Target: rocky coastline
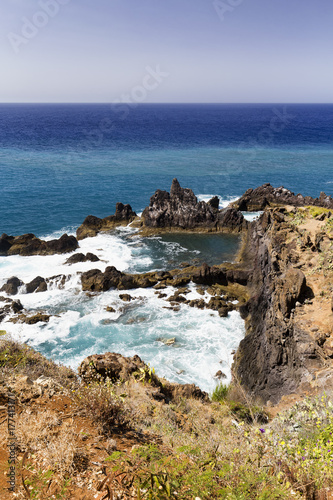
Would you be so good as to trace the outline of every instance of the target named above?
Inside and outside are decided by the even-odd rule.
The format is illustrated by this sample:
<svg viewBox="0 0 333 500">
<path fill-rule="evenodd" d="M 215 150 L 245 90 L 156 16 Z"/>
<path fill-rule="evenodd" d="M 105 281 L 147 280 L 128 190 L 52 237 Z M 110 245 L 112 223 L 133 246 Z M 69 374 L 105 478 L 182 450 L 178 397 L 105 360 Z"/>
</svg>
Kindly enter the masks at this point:
<svg viewBox="0 0 333 500">
<path fill-rule="evenodd" d="M 118 226 L 131 224 L 143 236 L 175 231 L 190 232 L 236 233 L 242 235 L 242 248 L 236 262 L 212 266 L 206 264 L 162 271 L 137 274 L 123 273 L 111 265 L 104 270 L 92 269 L 81 274 L 82 290 L 88 293 L 99 293 L 110 289 L 127 290 L 152 287 L 162 296 L 163 289 L 170 285 L 179 289 L 169 301 L 171 308 L 177 309 L 181 303 L 194 307 L 215 309 L 223 318 L 233 309 L 238 309 L 246 324 L 246 334 L 236 353 L 232 369 L 234 377 L 247 393 L 265 403 L 277 404 L 283 396 L 298 393 L 310 393 L 332 384 L 332 361 L 333 355 L 331 293 L 331 269 L 328 262 L 322 278 L 323 261 L 329 261 L 333 238 L 332 225 L 333 199 L 322 193 L 318 199 L 297 195 L 283 188 L 274 188 L 269 184 L 247 191 L 237 202 L 225 209 L 219 210 L 219 199 L 215 197 L 207 203 L 199 202 L 191 190 L 182 188 L 175 178 L 169 192 L 157 190 L 139 218 L 129 205 L 117 204 L 115 214 L 102 219 L 89 215 L 77 231 L 77 237 L 64 235 L 59 240 L 43 241 L 31 234 L 14 237 L 3 234 L 0 239 L 0 255 L 49 255 L 73 252 L 80 248 L 79 240 L 112 230 Z M 11 298 L 23 285 L 27 294 L 45 291 L 51 281 L 61 287 L 67 276 L 44 277 L 38 276 L 29 283 L 23 283 L 19 277 L 11 277 L 0 290 L 8 296 L 0 298 L 4 304 L 0 309 L 0 322 L 11 316 L 11 321 L 32 322 L 49 321 L 47 312 L 36 315 L 24 310 L 20 301 Z M 191 282 L 210 290 L 211 300 L 207 303 L 200 300 L 186 300 L 186 286 Z M 66 262 L 68 266 L 76 262 L 95 262 L 99 258 L 91 254 L 72 254 Z M 251 223 L 245 220 L 241 211 L 263 211 L 259 219 Z M 322 309 L 326 321 L 319 317 L 310 317 L 314 308 Z M 238 305 L 231 305 L 236 298 Z"/>
</svg>

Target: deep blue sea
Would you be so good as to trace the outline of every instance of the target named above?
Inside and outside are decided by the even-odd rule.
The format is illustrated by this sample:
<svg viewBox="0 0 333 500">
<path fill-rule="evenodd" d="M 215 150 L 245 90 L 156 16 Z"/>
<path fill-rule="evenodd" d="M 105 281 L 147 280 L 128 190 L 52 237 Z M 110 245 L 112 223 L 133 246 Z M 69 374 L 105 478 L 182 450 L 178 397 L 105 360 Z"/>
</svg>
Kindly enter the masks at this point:
<svg viewBox="0 0 333 500">
<path fill-rule="evenodd" d="M 268 182 L 307 195 L 317 196 L 322 191 L 333 195 L 333 105 L 252 104 L 248 105 L 165 104 L 117 105 L 1 104 L 0 109 L 0 191 L 1 207 L 0 232 L 15 235 L 30 232 L 42 237 L 51 238 L 76 229 L 88 214 L 104 217 L 114 213 L 116 202 L 130 203 L 135 211 L 141 212 L 156 189 L 169 189 L 173 178 L 177 177 L 183 187 L 190 187 L 201 200 L 218 194 L 222 207 L 249 188 Z M 123 304 L 115 290 L 95 297 L 88 297 L 80 291 L 79 273 L 92 267 L 104 268 L 110 263 L 123 271 L 139 272 L 177 266 L 182 261 L 215 263 L 234 259 L 239 242 L 236 236 L 179 236 L 139 239 L 131 228 L 124 228 L 110 235 L 84 240 L 79 251 L 93 251 L 102 259 L 101 263 L 66 266 L 64 256 L 44 257 L 0 257 L 0 286 L 12 275 L 18 276 L 26 283 L 38 275 L 47 277 L 62 273 L 69 276 L 64 290 L 59 290 L 56 282 L 47 292 L 27 295 L 23 286 L 18 296 L 28 310 L 47 310 L 54 315 L 46 325 L 13 325 L 5 321 L 0 326 L 55 359 L 76 366 L 88 354 L 109 350 L 131 355 L 137 353 L 170 380 L 196 383 L 206 390 L 212 390 L 216 382 L 212 376 L 222 367 L 230 380 L 231 353 L 244 334 L 244 324 L 236 312 L 221 320 L 215 312 L 195 310 L 184 305 L 178 313 L 166 309 L 153 290 L 136 290 L 130 293 L 137 298 L 128 305 Z M 174 346 L 168 347 L 156 339 L 163 337 L 177 337 Z M 107 313 L 104 308 L 112 304 L 117 313 Z M 197 296 L 194 286 L 189 296 Z"/>
<path fill-rule="evenodd" d="M 1 215 L 0 230 L 12 234 L 31 232 L 43 235 L 67 226 L 78 226 L 89 213 L 102 217 L 113 213 L 116 202 L 130 203 L 135 211 L 142 211 L 157 188 L 169 189 L 173 177 L 177 177 L 182 185 L 192 188 L 196 194 L 219 194 L 224 199 L 241 195 L 246 189 L 268 182 L 276 186 L 282 185 L 305 195 L 316 195 L 323 190 L 332 195 L 333 169 L 333 105 L 179 105 L 79 105 L 9 105 L 0 105 L 0 185 Z"/>
</svg>

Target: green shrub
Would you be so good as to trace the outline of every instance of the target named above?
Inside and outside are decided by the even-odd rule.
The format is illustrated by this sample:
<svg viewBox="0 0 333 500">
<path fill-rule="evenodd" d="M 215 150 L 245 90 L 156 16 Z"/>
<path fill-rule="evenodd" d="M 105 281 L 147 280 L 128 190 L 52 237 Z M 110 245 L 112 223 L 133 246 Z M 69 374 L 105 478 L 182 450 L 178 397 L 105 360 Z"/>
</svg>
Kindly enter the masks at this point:
<svg viewBox="0 0 333 500">
<path fill-rule="evenodd" d="M 229 386 L 225 384 L 221 383 L 219 383 L 215 388 L 211 396 L 211 400 L 215 402 L 221 402 L 226 400 L 228 393 L 229 390 Z"/>
</svg>

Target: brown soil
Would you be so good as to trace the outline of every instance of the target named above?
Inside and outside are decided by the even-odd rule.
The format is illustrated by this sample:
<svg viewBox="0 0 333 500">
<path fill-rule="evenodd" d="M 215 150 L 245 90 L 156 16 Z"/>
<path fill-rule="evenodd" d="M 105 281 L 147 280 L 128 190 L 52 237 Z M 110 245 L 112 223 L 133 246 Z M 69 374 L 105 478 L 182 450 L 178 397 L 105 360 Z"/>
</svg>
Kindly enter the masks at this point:
<svg viewBox="0 0 333 500">
<path fill-rule="evenodd" d="M 109 463 L 104 461 L 112 452 L 107 450 L 110 439 L 99 433 L 96 424 L 88 418 L 80 416 L 76 405 L 71 398 L 64 394 L 51 396 L 47 393 L 36 400 L 27 401 L 23 404 L 19 404 L 17 410 L 17 417 L 28 408 L 30 413 L 37 413 L 48 410 L 63 422 L 69 420 L 75 428 L 76 442 L 77 448 L 81 450 L 86 462 L 74 475 L 63 498 L 77 500 L 87 500 L 108 498 L 106 487 L 102 485 L 107 473 L 105 468 Z M 28 477 L 25 471 L 22 478 L 21 467 L 24 456 L 23 451 L 18 451 L 16 469 L 16 488 L 15 493 L 8 491 L 7 477 L 8 465 L 8 457 L 7 438 L 8 434 L 7 419 L 1 418 L 0 433 L 2 437 L 0 447 L 0 500 L 29 498 L 22 485 L 22 479 Z M 130 451 L 133 446 L 155 441 L 154 437 L 146 434 L 135 433 L 134 431 L 115 430 L 111 437 L 114 442 L 114 451 Z M 45 494 L 45 499 L 59 498 L 52 492 L 58 488 L 56 475 L 54 483 Z M 34 458 L 29 455 L 25 462 L 34 465 Z M 6 414 L 6 409 L 1 412 L 2 416 Z"/>
</svg>

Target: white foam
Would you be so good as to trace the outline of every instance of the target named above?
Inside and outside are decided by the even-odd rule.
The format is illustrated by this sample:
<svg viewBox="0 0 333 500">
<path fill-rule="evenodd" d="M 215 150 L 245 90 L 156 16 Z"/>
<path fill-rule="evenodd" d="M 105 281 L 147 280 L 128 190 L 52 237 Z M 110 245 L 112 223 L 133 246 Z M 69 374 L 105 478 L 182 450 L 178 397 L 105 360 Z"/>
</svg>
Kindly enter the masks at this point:
<svg viewBox="0 0 333 500">
<path fill-rule="evenodd" d="M 45 292 L 26 294 L 23 286 L 16 297 L 30 313 L 41 311 L 51 315 L 48 323 L 39 323 L 35 325 L 13 324 L 7 320 L 0 326 L 18 339 L 28 343 L 48 356 L 75 368 L 87 355 L 112 351 L 128 356 L 136 354 L 156 369 L 157 374 L 173 381 L 184 383 L 195 383 L 205 390 L 212 391 L 217 382 L 213 375 L 220 369 L 227 375 L 226 382 L 230 381 L 231 351 L 236 348 L 244 334 L 244 323 L 237 312 L 231 312 L 227 318 L 220 318 L 216 311 L 196 309 L 182 303 L 178 312 L 171 309 L 167 300 L 176 290 L 173 286 L 159 291 L 168 296 L 161 300 L 153 289 L 139 289 L 122 292 L 112 290 L 99 294 L 88 294 L 82 291 L 80 273 L 95 268 L 104 271 L 105 267 L 112 265 L 121 271 L 134 270 L 142 266 L 150 266 L 153 261 L 144 240 L 138 240 L 133 229 L 126 227 L 112 234 L 100 234 L 93 238 L 87 238 L 79 242 L 80 248 L 75 252 L 64 255 L 23 257 L 19 256 L 0 257 L 0 288 L 10 276 L 17 276 L 26 283 L 38 276 L 44 277 L 59 276 L 52 281 Z M 64 264 L 69 256 L 79 252 L 84 254 L 91 252 L 102 260 L 71 265 Z M 167 242 L 157 238 L 167 255 L 179 254 L 185 250 L 179 243 Z M 199 295 L 194 284 L 190 284 L 187 299 L 204 299 L 207 303 L 210 299 L 210 294 Z M 157 340 L 161 337 L 177 337 L 174 346 L 167 346 Z M 122 293 L 127 293 L 133 297 L 133 301 L 125 302 L 118 297 Z M 115 312 L 106 311 L 107 306 L 114 308 Z M 63 274 L 67 278 L 62 285 Z"/>
<path fill-rule="evenodd" d="M 222 209 L 227 207 L 232 203 L 238 200 L 240 198 L 238 197 L 232 197 L 222 198 L 222 196 L 214 194 L 199 194 L 197 195 L 196 195 L 199 201 L 203 201 L 207 202 L 213 198 L 216 195 L 219 199 L 219 209 Z"/>
<path fill-rule="evenodd" d="M 258 219 L 263 212 L 261 211 L 257 211 L 259 212 L 242 212 L 242 213 L 244 217 L 247 221 L 251 222 Z"/>
</svg>

